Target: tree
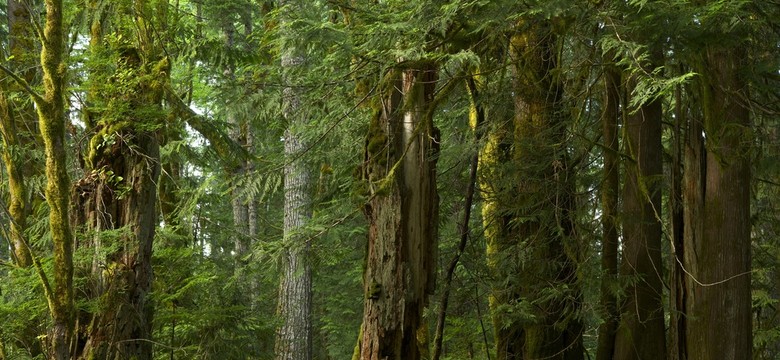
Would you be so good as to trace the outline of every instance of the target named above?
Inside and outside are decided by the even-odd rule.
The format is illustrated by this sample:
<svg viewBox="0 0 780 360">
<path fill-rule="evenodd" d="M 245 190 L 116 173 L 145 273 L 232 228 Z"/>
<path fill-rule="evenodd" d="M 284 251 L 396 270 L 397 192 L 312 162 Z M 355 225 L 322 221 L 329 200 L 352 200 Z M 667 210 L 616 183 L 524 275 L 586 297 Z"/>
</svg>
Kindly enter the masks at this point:
<svg viewBox="0 0 780 360">
<path fill-rule="evenodd" d="M 597 359 L 774 359 L 778 351 L 780 284 L 778 153 L 778 8 L 769 2 L 751 1 L 375 1 L 324 2 L 227 0 L 222 2 L 143 0 L 67 2 L 14 0 L 0 4 L 3 49 L 0 82 L 1 180 L 0 235 L 7 255 L 0 255 L 0 358 L 5 359 L 178 359 L 276 358 L 281 359 L 580 359 L 595 353 Z"/>
<path fill-rule="evenodd" d="M 625 162 L 626 178 L 624 185 L 622 214 L 623 240 L 621 275 L 627 278 L 626 296 L 621 306 L 620 324 L 615 341 L 615 359 L 643 359 L 647 358 L 664 359 L 666 354 L 662 297 L 663 293 L 663 264 L 661 260 L 661 209 L 662 151 L 661 141 L 662 123 L 662 110 L 660 100 L 655 100 L 641 106 L 632 114 L 628 116 L 624 128 L 626 152 L 631 158 Z M 637 80 L 629 78 L 629 85 Z"/>
<path fill-rule="evenodd" d="M 166 21 L 164 9 L 167 3 L 139 0 L 128 3 L 117 4 L 120 16 L 125 16 L 139 30 L 136 38 L 119 38 L 112 44 L 106 38 L 93 40 L 93 45 L 107 43 L 107 48 L 115 64 L 101 69 L 114 69 L 110 75 L 97 71 L 93 72 L 93 106 L 104 111 L 92 112 L 97 116 L 90 121 L 88 130 L 91 136 L 84 161 L 86 165 L 85 176 L 77 183 L 76 198 L 78 221 L 92 238 L 92 242 L 79 245 L 93 248 L 100 266 L 92 273 L 97 283 L 92 292 L 99 304 L 98 310 L 81 318 L 80 337 L 84 349 L 78 349 L 79 356 L 86 359 L 97 358 L 132 357 L 142 359 L 152 359 L 151 340 L 153 305 L 149 296 L 152 284 L 152 245 L 157 224 L 157 184 L 160 173 L 159 145 L 155 130 L 160 128 L 165 116 L 161 105 L 165 83 L 170 69 L 169 60 L 162 55 L 160 45 L 156 43 L 153 31 Z M 121 19 L 117 19 L 118 33 L 124 32 Z"/>
<path fill-rule="evenodd" d="M 54 258 L 54 287 L 50 287 L 45 276 L 42 276 L 53 323 L 50 333 L 51 343 L 50 358 L 58 360 L 70 359 L 70 341 L 72 336 L 74 316 L 73 275 L 73 234 L 69 223 L 70 183 L 67 168 L 65 148 L 65 66 L 63 60 L 64 36 L 62 0 L 45 0 L 46 13 L 41 52 L 41 65 L 43 77 L 44 93 L 42 97 L 33 96 L 36 102 L 41 136 L 43 140 L 46 157 L 46 176 L 47 180 L 46 197 L 49 208 L 49 219 Z"/>
<path fill-rule="evenodd" d="M 494 289 L 491 301 L 496 337 L 497 357 L 501 359 L 542 358 L 576 359 L 582 357 L 582 330 L 577 317 L 579 293 L 577 286 L 576 264 L 578 251 L 572 216 L 574 174 L 566 149 L 561 146 L 566 129 L 566 116 L 562 110 L 562 86 L 555 74 L 558 64 L 556 35 L 550 22 L 542 19 L 528 17 L 517 22 L 509 43 L 509 58 L 512 62 L 514 114 L 511 125 L 490 136 L 483 154 L 483 173 L 490 185 L 483 210 L 488 246 L 488 260 L 498 284 Z M 511 164 L 501 169 L 496 166 L 504 162 Z M 509 318 L 508 312 L 521 312 Z"/>
<path fill-rule="evenodd" d="M 402 64 L 386 73 L 383 80 L 386 89 L 374 104 L 374 112 L 367 135 L 362 176 L 368 188 L 369 199 L 364 209 L 369 225 L 367 258 L 364 276 L 365 303 L 357 358 L 369 360 L 388 359 L 422 359 L 427 352 L 427 327 L 422 316 L 434 286 L 436 237 L 438 218 L 438 199 L 436 191 L 436 170 L 437 134 L 432 122 L 433 98 L 436 82 L 436 65 L 429 61 L 421 60 Z"/>
<path fill-rule="evenodd" d="M 0 86 L 0 129 L 3 139 L 3 159 L 9 179 L 9 212 L 12 220 L 10 224 L 10 242 L 13 258 L 16 264 L 23 267 L 32 266 L 32 255 L 25 234 L 28 218 L 32 212 L 32 184 L 31 177 L 35 174 L 36 166 L 25 167 L 23 163 L 32 161 L 32 148 L 37 137 L 37 121 L 33 104 L 27 98 L 18 84 L 10 83 L 6 80 Z M 36 74 L 35 68 L 35 45 L 30 8 L 19 1 L 9 0 L 7 6 L 8 30 L 9 69 L 18 72 L 27 83 L 32 83 Z M 10 99 L 6 94 L 12 95 Z"/>
<path fill-rule="evenodd" d="M 663 63 L 663 41 L 658 30 L 649 34 L 643 31 L 649 17 L 661 22 L 661 12 L 650 7 L 640 8 L 635 12 L 631 6 L 623 8 L 622 4 L 617 3 L 618 8 L 627 12 L 618 19 L 611 19 L 610 29 L 625 32 L 617 35 L 630 47 L 634 46 L 642 52 L 615 54 L 614 50 L 610 50 L 611 54 L 623 67 L 623 86 L 627 94 L 623 108 L 625 113 L 623 130 L 624 164 L 625 171 L 620 222 L 622 226 L 622 261 L 620 274 L 625 282 L 623 298 L 620 305 L 620 323 L 616 334 L 613 357 L 617 359 L 665 359 L 667 355 L 665 337 L 663 296 L 662 229 L 662 192 L 663 170 L 662 124 L 663 120 L 662 102 L 657 94 L 647 93 L 648 86 L 642 87 L 640 83 L 652 82 L 654 74 L 659 74 L 659 65 Z M 620 29 L 615 21 L 622 22 Z"/>
<path fill-rule="evenodd" d="M 684 242 L 682 267 L 685 273 L 684 290 L 685 298 L 684 309 L 680 309 L 685 315 L 683 352 L 690 359 L 720 358 L 725 359 L 750 358 L 752 352 L 751 297 L 751 223 L 750 219 L 751 147 L 752 140 L 750 112 L 744 100 L 748 98 L 748 87 L 739 69 L 746 65 L 746 46 L 739 34 L 739 27 L 733 32 L 723 28 L 721 20 L 725 13 L 716 13 L 705 19 L 703 27 L 706 31 L 723 35 L 717 40 L 710 38 L 701 50 L 699 61 L 701 118 L 688 118 L 688 125 L 683 186 L 684 214 Z M 715 5 L 711 2 L 701 2 L 702 9 Z"/>
<path fill-rule="evenodd" d="M 305 65 L 306 56 L 290 41 L 281 56 L 281 64 L 287 75 L 283 98 L 284 104 L 284 115 L 287 125 L 284 137 L 284 197 L 284 245 L 282 275 L 279 287 L 278 314 L 281 318 L 282 324 L 278 330 L 275 347 L 276 359 L 280 360 L 295 359 L 312 359 L 312 271 L 310 261 L 311 239 L 306 230 L 306 226 L 312 215 L 312 190 L 313 180 L 311 170 L 304 157 L 307 147 L 303 133 L 303 129 L 308 121 L 308 113 L 302 105 L 302 92 L 294 84 L 295 77 L 288 75 L 300 72 Z M 292 36 L 292 15 L 303 11 L 303 5 L 295 1 L 282 3 L 283 18 L 280 27 L 285 36 Z"/>
</svg>

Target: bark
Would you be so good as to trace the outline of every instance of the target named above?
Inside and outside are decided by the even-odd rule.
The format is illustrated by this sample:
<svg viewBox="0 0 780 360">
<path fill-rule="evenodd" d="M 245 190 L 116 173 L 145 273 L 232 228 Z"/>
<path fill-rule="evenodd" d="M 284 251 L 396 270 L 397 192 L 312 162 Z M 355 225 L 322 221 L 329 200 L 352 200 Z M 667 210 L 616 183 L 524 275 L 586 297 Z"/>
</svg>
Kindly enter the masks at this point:
<svg viewBox="0 0 780 360">
<path fill-rule="evenodd" d="M 601 288 L 601 304 L 604 321 L 599 328 L 598 343 L 596 360 L 611 360 L 614 354 L 615 338 L 619 321 L 619 315 L 617 294 L 618 254 L 618 229 L 619 161 L 618 126 L 620 119 L 620 74 L 614 67 L 608 66 L 605 70 L 604 76 L 605 82 L 605 93 L 602 117 L 602 128 L 604 143 L 603 155 L 604 167 L 604 179 L 601 191 L 603 236 L 602 240 L 601 269 L 602 273 Z"/>
<path fill-rule="evenodd" d="M 661 219 L 662 148 L 661 142 L 662 126 L 662 105 L 659 99 L 643 105 L 634 113 L 628 115 L 624 131 L 626 152 L 630 158 L 625 163 L 625 183 L 623 191 L 622 225 L 623 229 L 623 244 L 621 274 L 629 283 L 625 289 L 626 297 L 623 301 L 620 319 L 620 325 L 615 341 L 615 359 L 666 359 L 664 314 L 662 302 L 663 286 L 663 265 L 661 259 L 661 238 L 662 234 Z M 636 79 L 630 79 L 628 83 L 634 83 Z"/>
<path fill-rule="evenodd" d="M 310 166 L 301 158 L 307 147 L 301 132 L 308 121 L 301 105 L 301 93 L 295 87 L 288 87 L 284 89 L 285 115 L 288 125 L 284 138 L 286 164 L 284 170 L 284 189 L 285 199 L 283 236 L 285 245 L 277 313 L 282 323 L 277 330 L 275 352 L 277 360 L 306 360 L 312 358 L 312 273 L 309 256 L 311 240 L 305 229 L 312 215 L 312 189 L 313 179 Z M 282 66 L 294 72 L 303 65 L 304 58 L 289 48 L 282 58 Z"/>
<path fill-rule="evenodd" d="M 23 170 L 22 146 L 18 134 L 14 112 L 6 96 L 6 88 L 5 83 L 0 93 L 0 132 L 2 132 L 3 142 L 2 155 L 8 177 L 9 198 L 8 209 L 10 217 L 10 224 L 9 241 L 11 249 L 12 258 L 17 266 L 26 267 L 32 265 L 32 259 L 29 247 L 25 239 L 24 233 L 27 226 L 27 218 L 30 213 L 30 204 L 27 198 Z"/>
<path fill-rule="evenodd" d="M 364 283 L 365 298 L 358 357 L 365 360 L 414 360 L 427 357 L 427 327 L 422 317 L 435 284 L 438 214 L 438 195 L 436 189 L 436 160 L 438 134 L 432 123 L 433 99 L 436 77 L 435 64 L 425 61 L 407 64 L 405 68 L 393 70 L 386 75 L 389 84 L 393 84 L 376 105 L 375 114 L 370 124 L 366 144 L 363 177 L 367 183 L 369 199 L 363 208 L 369 223 L 368 245 Z"/>
<path fill-rule="evenodd" d="M 101 280 L 97 292 L 102 305 L 99 312 L 94 314 L 88 327 L 82 357 L 86 359 L 132 358 L 151 359 L 151 326 L 153 306 L 148 298 L 153 277 L 151 260 L 152 246 L 157 220 L 156 206 L 156 184 L 159 177 L 159 146 L 153 133 L 127 129 L 122 131 L 122 136 L 133 139 L 133 143 L 126 143 L 97 160 L 106 163 L 80 181 L 78 187 L 80 194 L 80 210 L 87 214 L 87 226 L 98 234 L 96 238 L 104 237 L 107 231 L 118 230 L 118 238 L 103 238 L 101 246 L 112 250 L 102 259 Z M 109 171 L 125 179 L 124 185 L 115 184 L 112 179 L 101 178 L 98 174 Z"/>
<path fill-rule="evenodd" d="M 752 347 L 751 300 L 751 282 L 750 191 L 751 171 L 750 160 L 751 138 L 749 110 L 746 106 L 747 86 L 738 72 L 747 56 L 741 44 L 730 48 L 709 45 L 704 52 L 702 73 L 702 125 L 690 122 L 686 152 L 684 198 L 684 234 L 685 308 L 684 345 L 689 360 L 702 359 L 751 359 Z"/>
<path fill-rule="evenodd" d="M 512 139 L 510 127 L 506 124 L 492 124 L 490 130 L 486 136 L 486 142 L 479 155 L 480 188 L 483 200 L 481 209 L 485 236 L 487 243 L 487 260 L 491 275 L 495 282 L 499 284 L 502 280 L 515 276 L 511 272 L 509 266 L 501 266 L 503 254 L 508 252 L 511 247 L 511 237 L 509 233 L 509 224 L 511 217 L 506 212 L 506 208 L 511 201 L 507 201 L 505 195 L 508 190 L 505 186 L 505 176 L 502 164 L 511 163 L 509 150 Z M 512 300 L 520 297 L 518 290 L 514 287 L 506 287 L 499 285 L 494 285 L 489 297 L 489 304 L 491 311 L 497 359 L 501 360 L 519 358 L 522 353 L 522 346 L 524 342 L 524 335 L 522 323 L 510 321 L 499 309 L 507 304 Z"/>
</svg>

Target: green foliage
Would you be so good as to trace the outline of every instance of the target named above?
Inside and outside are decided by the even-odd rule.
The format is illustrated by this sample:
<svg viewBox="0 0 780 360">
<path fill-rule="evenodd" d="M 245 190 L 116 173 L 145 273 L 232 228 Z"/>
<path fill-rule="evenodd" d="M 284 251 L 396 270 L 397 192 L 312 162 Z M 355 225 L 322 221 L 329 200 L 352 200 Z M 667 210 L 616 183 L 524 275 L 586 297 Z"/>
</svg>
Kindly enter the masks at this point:
<svg viewBox="0 0 780 360">
<path fill-rule="evenodd" d="M 45 358 L 41 352 L 41 342 L 45 335 L 48 324 L 47 309 L 38 275 L 33 268 L 15 268 L 3 263 L 1 273 L 4 279 L 0 299 L 0 320 L 3 325 L 0 331 L 0 341 L 5 345 L 6 357 L 17 359 L 41 359 Z"/>
<path fill-rule="evenodd" d="M 152 299 L 157 304 L 155 337 L 161 345 L 157 349 L 155 358 L 166 359 L 171 356 L 187 358 L 191 357 L 203 359 L 242 358 L 268 358 L 273 345 L 267 341 L 273 337 L 274 325 L 268 295 L 252 299 L 252 305 L 243 301 L 247 295 L 267 293 L 270 289 L 267 283 L 261 283 L 259 288 L 238 282 L 233 270 L 231 262 L 204 256 L 198 249 L 159 246 L 155 248 L 156 277 Z M 178 243 L 164 238 L 180 236 L 176 232 L 160 231 L 160 243 Z"/>
</svg>

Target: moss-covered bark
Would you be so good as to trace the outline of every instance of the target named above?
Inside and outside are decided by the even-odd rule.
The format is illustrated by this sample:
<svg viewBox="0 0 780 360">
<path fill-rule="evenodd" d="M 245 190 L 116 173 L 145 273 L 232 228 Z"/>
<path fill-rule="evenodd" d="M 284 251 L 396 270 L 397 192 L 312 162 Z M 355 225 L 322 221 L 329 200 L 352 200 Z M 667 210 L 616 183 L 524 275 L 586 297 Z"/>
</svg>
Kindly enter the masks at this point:
<svg viewBox="0 0 780 360">
<path fill-rule="evenodd" d="M 62 17 L 62 0 L 45 0 L 46 21 L 41 52 L 41 65 L 43 76 L 44 95 L 36 100 L 41 136 L 44 143 L 46 162 L 46 174 L 47 180 L 46 197 L 50 212 L 49 217 L 51 236 L 54 249 L 54 286 L 49 295 L 49 305 L 53 321 L 53 327 L 50 334 L 51 347 L 50 358 L 61 360 L 70 359 L 69 342 L 72 332 L 73 310 L 73 240 L 68 214 L 70 203 L 70 182 L 67 170 L 65 147 L 65 103 L 64 94 L 66 66 L 63 62 L 64 33 Z"/>
<path fill-rule="evenodd" d="M 32 265 L 31 253 L 24 235 L 27 224 L 27 218 L 30 212 L 30 204 L 27 198 L 23 170 L 22 145 L 17 135 L 18 131 L 14 114 L 14 110 L 12 110 L 5 94 L 7 86 L 0 89 L 0 130 L 3 142 L 2 156 L 8 178 L 9 198 L 8 211 L 11 218 L 9 237 L 12 257 L 17 266 L 26 267 Z"/>
<path fill-rule="evenodd" d="M 411 360 L 420 359 L 427 354 L 427 327 L 422 318 L 423 312 L 434 289 L 436 262 L 438 215 L 438 197 L 436 189 L 436 170 L 437 134 L 432 122 L 432 107 L 436 76 L 434 64 L 427 62 L 418 62 L 401 69 L 393 70 L 386 75 L 387 92 L 382 93 L 381 104 L 377 103 L 366 141 L 366 159 L 362 175 L 367 184 L 370 198 L 365 206 L 365 214 L 369 222 L 368 249 L 364 279 L 365 299 L 359 358 L 367 360 Z"/>
<path fill-rule="evenodd" d="M 510 266 L 504 266 L 504 255 L 511 251 L 512 239 L 510 228 L 511 215 L 506 212 L 511 201 L 506 195 L 510 188 L 506 165 L 511 163 L 511 145 L 513 141 L 511 124 L 503 123 L 488 123 L 489 128 L 484 145 L 479 154 L 479 175 L 482 204 L 481 212 L 483 221 L 484 235 L 487 241 L 486 256 L 491 275 L 496 281 L 489 296 L 489 303 L 493 327 L 497 359 L 514 359 L 521 356 L 524 342 L 523 324 L 505 316 L 502 310 L 511 301 L 520 297 L 518 288 L 500 285 L 502 280 L 515 276 Z"/>
<path fill-rule="evenodd" d="M 2 156 L 8 177 L 9 193 L 8 209 L 12 220 L 10 226 L 10 242 L 14 261 L 19 266 L 26 267 L 32 265 L 31 253 L 24 236 L 27 226 L 27 218 L 31 213 L 32 191 L 28 188 L 29 178 L 42 172 L 43 164 L 35 162 L 31 154 L 31 148 L 37 138 L 37 117 L 32 103 L 19 85 L 3 80 L 0 84 L 0 131 L 3 143 Z M 8 50 L 11 56 L 7 60 L 9 69 L 15 71 L 28 83 L 32 82 L 36 73 L 36 58 L 37 50 L 34 42 L 35 36 L 31 21 L 30 7 L 19 1 L 11 0 L 7 4 L 8 26 Z"/>
<path fill-rule="evenodd" d="M 77 214 L 76 219 L 85 231 L 81 246 L 92 248 L 96 257 L 92 271 L 95 286 L 90 295 L 99 305 L 96 311 L 80 314 L 77 356 L 83 359 L 152 359 L 152 329 L 153 305 L 149 296 L 152 284 L 152 245 L 158 221 L 157 194 L 161 166 L 157 130 L 162 128 L 167 117 L 162 107 L 162 101 L 170 67 L 167 58 L 163 57 L 151 31 L 151 27 L 161 28 L 160 21 L 165 21 L 164 13 L 156 13 L 157 18 L 132 18 L 138 36 L 135 40 L 109 46 L 96 39 L 92 42 L 94 46 L 105 46 L 102 52 L 113 52 L 117 66 L 111 74 L 100 73 L 104 68 L 94 69 L 91 76 L 109 81 L 91 86 L 93 106 L 104 107 L 106 111 L 88 112 L 93 115 L 89 130 L 91 137 L 85 158 L 85 176 L 77 183 L 74 195 Z M 157 9 L 155 1 L 134 1 L 134 12 L 117 15 L 150 14 L 153 9 Z M 92 32 L 96 37 L 102 32 Z"/>
<path fill-rule="evenodd" d="M 510 40 L 510 56 L 513 66 L 514 117 L 511 129 L 500 129 L 489 137 L 486 150 L 491 150 L 492 155 L 483 150 L 483 180 L 492 183 L 493 200 L 486 199 L 483 210 L 488 246 L 488 260 L 497 282 L 491 300 L 496 336 L 498 359 L 544 358 L 557 359 L 581 359 L 583 355 L 582 344 L 582 326 L 577 317 L 581 296 L 578 290 L 576 271 L 579 249 L 573 231 L 572 212 L 573 200 L 573 174 L 563 142 L 566 123 L 561 107 L 562 88 L 555 74 L 558 56 L 556 37 L 548 20 L 520 20 Z M 507 165 L 499 166 L 502 157 L 508 160 Z"/>
</svg>

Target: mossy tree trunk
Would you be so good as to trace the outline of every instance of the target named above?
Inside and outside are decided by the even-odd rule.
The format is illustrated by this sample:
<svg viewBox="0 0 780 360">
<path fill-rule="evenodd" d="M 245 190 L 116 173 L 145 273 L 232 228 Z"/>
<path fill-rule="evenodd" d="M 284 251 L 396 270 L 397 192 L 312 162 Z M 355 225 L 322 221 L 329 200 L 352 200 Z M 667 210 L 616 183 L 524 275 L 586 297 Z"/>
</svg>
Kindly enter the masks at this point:
<svg viewBox="0 0 780 360">
<path fill-rule="evenodd" d="M 13 261 L 19 266 L 24 267 L 32 265 L 31 253 L 24 236 L 27 226 L 27 219 L 32 211 L 32 189 L 27 185 L 32 183 L 31 178 L 37 174 L 42 166 L 31 156 L 38 134 L 37 118 L 33 104 L 22 88 L 17 84 L 3 80 L 0 86 L 0 131 L 3 143 L 2 155 L 8 177 L 9 197 L 8 210 L 11 216 L 10 231 L 10 241 Z M 10 56 L 7 62 L 11 70 L 15 71 L 28 83 L 32 83 L 36 74 L 36 58 L 37 52 L 34 33 L 29 6 L 17 0 L 9 0 L 7 4 L 8 26 L 8 51 Z"/>
<path fill-rule="evenodd" d="M 507 195 L 512 186 L 510 178 L 511 170 L 511 146 L 514 139 L 511 122 L 493 122 L 492 116 L 485 124 L 488 128 L 485 137 L 485 144 L 479 152 L 479 184 L 482 200 L 481 212 L 485 237 L 487 241 L 487 262 L 494 282 L 489 298 L 497 359 L 521 359 L 524 334 L 522 323 L 514 321 L 503 314 L 501 309 L 513 300 L 520 298 L 519 289 L 513 286 L 503 286 L 502 281 L 514 276 L 511 266 L 504 266 L 505 255 L 509 252 L 512 245 L 512 238 L 510 228 L 511 215 L 508 211 L 511 201 Z"/>
<path fill-rule="evenodd" d="M 73 316 L 73 238 L 68 215 L 70 203 L 70 182 L 67 170 L 65 147 L 65 86 L 66 66 L 63 61 L 64 41 L 63 12 L 62 0 L 45 0 L 46 13 L 41 52 L 41 67 L 43 75 L 44 95 L 36 99 L 40 130 L 45 149 L 47 186 L 45 194 L 49 208 L 49 225 L 52 239 L 54 259 L 53 270 L 54 286 L 50 288 L 48 282 L 44 282 L 53 323 L 49 338 L 51 342 L 50 355 L 52 359 L 63 360 L 70 359 L 69 345 L 72 334 Z"/>
<path fill-rule="evenodd" d="M 3 238 L 0 253 L 0 259 L 5 260 L 5 244 L 9 244 L 12 262 L 18 267 L 28 267 L 33 265 L 33 254 L 26 233 L 35 205 L 44 199 L 35 195 L 41 192 L 35 185 L 44 172 L 44 166 L 36 152 L 36 148 L 41 141 L 36 112 L 30 97 L 19 83 L 11 82 L 5 74 L 0 82 L 0 133 L 2 137 L 2 159 L 6 170 L 8 190 L 7 210 L 10 220 L 7 243 Z M 17 73 L 28 85 L 34 82 L 38 73 L 36 39 L 31 20 L 30 6 L 16 0 L 9 0 L 7 4 L 8 30 L 7 46 L 9 58 L 2 61 L 7 64 L 9 69 Z M 25 348 L 34 358 L 42 353 L 41 341 L 37 338 L 40 334 L 40 318 L 27 322 L 23 332 L 18 335 L 16 344 Z"/>
<path fill-rule="evenodd" d="M 365 299 L 358 358 L 365 360 L 415 360 L 427 357 L 427 327 L 422 317 L 435 283 L 438 216 L 438 197 L 436 189 L 436 161 L 438 134 L 432 123 L 433 97 L 436 81 L 436 66 L 427 60 L 402 65 L 386 74 L 386 90 L 376 104 L 366 143 L 363 177 L 367 183 L 369 199 L 364 209 L 369 224 L 367 257 L 364 278 Z"/>
<path fill-rule="evenodd" d="M 491 303 L 496 335 L 497 355 L 499 359 L 545 358 L 550 359 L 582 359 L 582 326 L 578 319 L 581 295 L 578 289 L 576 270 L 579 251 L 572 218 L 574 176 L 564 144 L 566 117 L 561 106 L 562 87 L 555 74 L 558 57 L 556 37 L 548 20 L 520 20 L 510 40 L 510 58 L 513 65 L 514 117 L 511 130 L 500 130 L 503 134 L 489 140 L 487 146 L 493 149 L 483 162 L 485 181 L 499 185 L 492 188 L 493 201 L 486 199 L 483 215 L 486 226 L 489 265 L 496 277 Z M 502 162 L 502 157 L 509 161 L 496 172 Z M 550 286 L 556 294 L 551 295 Z"/>
<path fill-rule="evenodd" d="M 623 128 L 625 153 L 630 157 L 624 161 L 625 175 L 621 223 L 623 230 L 621 276 L 628 282 L 621 306 L 620 324 L 615 341 L 615 359 L 666 359 L 664 313 L 662 304 L 664 267 L 661 258 L 661 184 L 663 180 L 662 165 L 662 105 L 659 99 L 640 106 L 637 110 L 626 117 L 627 121 Z M 628 78 L 627 86 L 635 86 L 636 78 Z"/>
<path fill-rule="evenodd" d="M 751 358 L 752 347 L 751 296 L 751 254 L 750 189 L 751 175 L 750 154 L 752 141 L 750 118 L 747 103 L 747 87 L 739 72 L 747 56 L 743 42 L 729 45 L 708 45 L 703 52 L 701 70 L 701 104 L 703 116 L 702 124 L 690 121 L 686 146 L 683 196 L 684 202 L 684 248 L 683 253 L 685 308 L 681 309 L 685 315 L 683 345 L 689 360 L 718 358 L 727 360 Z"/>
<path fill-rule="evenodd" d="M 116 53 L 117 68 L 107 83 L 92 88 L 100 91 L 100 96 L 93 97 L 96 106 L 106 108 L 94 119 L 87 156 L 85 176 L 78 182 L 74 194 L 78 213 L 77 220 L 92 237 L 93 243 L 83 245 L 95 247 L 99 265 L 93 274 L 96 284 L 93 296 L 97 297 L 99 308 L 85 320 L 89 324 L 82 324 L 78 352 L 81 359 L 108 359 L 119 358 L 152 359 L 151 331 L 153 308 L 149 295 L 153 278 L 152 267 L 152 244 L 158 220 L 156 204 L 157 200 L 157 186 L 160 173 L 160 154 L 156 130 L 161 128 L 165 117 L 162 105 L 163 92 L 169 69 L 168 59 L 161 56 L 150 28 L 163 29 L 155 20 L 164 19 L 165 2 L 134 1 L 132 10 L 118 16 L 135 16 L 132 20 L 138 30 L 138 36 L 110 50 Z M 158 17 L 154 19 L 141 17 L 155 12 Z"/>
</svg>

